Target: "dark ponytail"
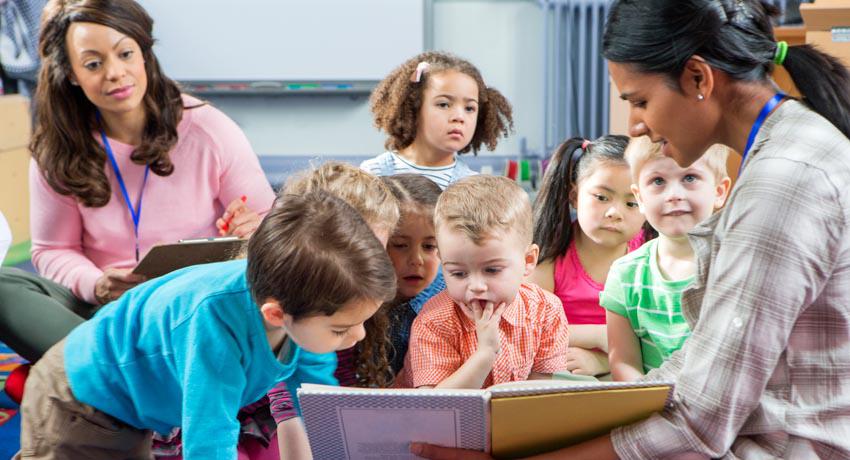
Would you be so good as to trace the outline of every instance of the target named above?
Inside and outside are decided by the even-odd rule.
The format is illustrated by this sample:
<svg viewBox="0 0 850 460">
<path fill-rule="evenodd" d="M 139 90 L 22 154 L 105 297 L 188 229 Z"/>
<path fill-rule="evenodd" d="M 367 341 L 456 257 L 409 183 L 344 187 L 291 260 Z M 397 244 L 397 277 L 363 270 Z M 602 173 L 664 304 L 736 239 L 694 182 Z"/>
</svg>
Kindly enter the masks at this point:
<svg viewBox="0 0 850 460">
<path fill-rule="evenodd" d="M 850 73 L 845 65 L 833 56 L 823 53 L 811 45 L 790 46 L 783 65 L 793 80 L 797 88 L 803 96 L 803 101 L 812 109 L 834 124 L 846 137 L 850 138 Z"/>
<path fill-rule="evenodd" d="M 540 248 L 539 263 L 554 260 L 566 253 L 573 238 L 572 229 L 571 202 L 575 199 L 576 187 L 581 180 L 591 174 L 600 163 L 628 166 L 624 154 L 629 138 L 621 135 L 607 135 L 590 142 L 580 137 L 569 138 L 559 146 L 553 154 L 543 179 L 540 191 L 534 203 L 534 227 L 533 240 Z"/>
<path fill-rule="evenodd" d="M 615 0 L 611 7 L 603 36 L 603 57 L 614 62 L 632 64 L 640 72 L 665 74 L 673 86 L 678 88 L 678 81 L 686 63 L 692 56 L 698 55 L 712 66 L 741 81 L 766 82 L 773 69 L 777 46 L 774 40 L 771 18 L 777 11 L 770 5 L 758 0 Z M 789 48 L 784 64 L 808 107 L 826 118 L 850 138 L 850 77 L 847 70 L 836 59 L 808 45 Z"/>
</svg>

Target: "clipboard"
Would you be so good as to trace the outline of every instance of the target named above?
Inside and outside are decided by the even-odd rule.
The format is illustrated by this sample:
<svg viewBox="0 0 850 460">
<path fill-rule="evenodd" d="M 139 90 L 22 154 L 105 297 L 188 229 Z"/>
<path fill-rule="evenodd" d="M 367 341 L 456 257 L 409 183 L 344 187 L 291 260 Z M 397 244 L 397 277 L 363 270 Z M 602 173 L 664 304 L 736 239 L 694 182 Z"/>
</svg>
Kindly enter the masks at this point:
<svg viewBox="0 0 850 460">
<path fill-rule="evenodd" d="M 149 279 L 161 276 L 176 270 L 189 266 L 230 260 L 240 255 L 248 241 L 234 237 L 222 237 L 185 240 L 181 240 L 176 243 L 156 245 L 149 251 L 134 269 L 132 273 L 145 275 Z"/>
</svg>

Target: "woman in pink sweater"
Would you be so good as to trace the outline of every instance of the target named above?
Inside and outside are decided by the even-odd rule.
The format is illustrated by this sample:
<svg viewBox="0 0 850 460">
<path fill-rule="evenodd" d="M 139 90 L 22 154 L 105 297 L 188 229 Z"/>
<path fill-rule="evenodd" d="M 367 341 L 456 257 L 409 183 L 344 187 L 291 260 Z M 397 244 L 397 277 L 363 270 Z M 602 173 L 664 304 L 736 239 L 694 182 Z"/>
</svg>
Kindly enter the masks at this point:
<svg viewBox="0 0 850 460">
<path fill-rule="evenodd" d="M 132 0 L 115 0 L 108 2 L 54 0 L 48 3 L 43 20 L 39 45 L 43 61 L 35 101 L 36 118 L 31 147 L 33 158 L 30 169 L 32 260 L 41 277 L 13 269 L 0 270 L 0 339 L 32 361 L 98 309 L 145 279 L 130 272 L 154 244 L 182 239 L 224 235 L 249 236 L 275 200 L 273 192 L 246 137 L 233 121 L 216 109 L 192 97 L 181 94 L 177 85 L 162 73 L 152 49 L 152 19 Z"/>
</svg>

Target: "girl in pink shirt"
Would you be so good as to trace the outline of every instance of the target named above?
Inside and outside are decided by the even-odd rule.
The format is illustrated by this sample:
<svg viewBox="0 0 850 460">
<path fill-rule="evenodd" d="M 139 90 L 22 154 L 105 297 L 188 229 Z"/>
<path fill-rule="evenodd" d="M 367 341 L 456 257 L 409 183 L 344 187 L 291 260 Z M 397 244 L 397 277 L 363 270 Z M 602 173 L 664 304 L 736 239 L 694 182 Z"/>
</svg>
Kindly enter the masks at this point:
<svg viewBox="0 0 850 460">
<path fill-rule="evenodd" d="M 609 268 L 614 260 L 639 247 L 648 233 L 640 228 L 645 222 L 631 191 L 631 178 L 624 153 L 628 140 L 626 136 L 609 135 L 591 142 L 582 138 L 572 138 L 561 144 L 552 157 L 535 204 L 534 242 L 540 246 L 540 259 L 531 280 L 561 299 L 568 320 L 570 332 L 570 347 L 568 357 L 568 370 L 578 374 L 597 375 L 608 373 L 606 318 L 605 311 L 599 304 L 599 295 L 603 288 Z"/>
</svg>

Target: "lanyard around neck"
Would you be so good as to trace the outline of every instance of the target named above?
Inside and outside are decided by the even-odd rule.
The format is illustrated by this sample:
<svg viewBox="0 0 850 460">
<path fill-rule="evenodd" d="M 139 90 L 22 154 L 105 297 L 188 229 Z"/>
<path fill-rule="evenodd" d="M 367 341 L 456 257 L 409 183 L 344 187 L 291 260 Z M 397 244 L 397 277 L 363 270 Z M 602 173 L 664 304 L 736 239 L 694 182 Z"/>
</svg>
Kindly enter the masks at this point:
<svg viewBox="0 0 850 460">
<path fill-rule="evenodd" d="M 99 129 L 103 144 L 114 171 L 126 204 L 131 215 L 134 227 L 135 245 L 135 256 L 137 263 L 139 260 L 139 226 L 142 203 L 142 197 L 150 169 L 149 165 L 146 165 L 142 184 L 139 193 L 136 206 L 134 207 L 131 201 L 124 181 L 112 149 L 105 132 L 100 114 L 96 111 L 96 115 L 99 125 Z"/>
<path fill-rule="evenodd" d="M 745 162 L 757 135 L 768 115 L 773 111 L 783 98 L 787 97 L 785 94 L 780 92 L 775 94 L 762 108 L 750 131 L 745 149 L 743 153 L 741 163 L 738 174 L 740 176 Z"/>
</svg>

